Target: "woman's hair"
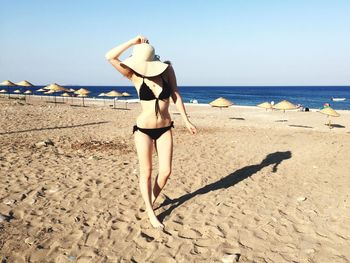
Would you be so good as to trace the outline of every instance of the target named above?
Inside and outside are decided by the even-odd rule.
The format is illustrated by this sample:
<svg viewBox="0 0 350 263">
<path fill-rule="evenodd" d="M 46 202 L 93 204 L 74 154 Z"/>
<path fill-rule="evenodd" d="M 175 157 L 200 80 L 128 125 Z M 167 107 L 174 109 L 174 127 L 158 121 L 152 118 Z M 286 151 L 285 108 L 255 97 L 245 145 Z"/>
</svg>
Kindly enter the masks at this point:
<svg viewBox="0 0 350 263">
<path fill-rule="evenodd" d="M 164 63 L 170 65 L 172 65 L 171 61 L 167 60 L 162 63 Z"/>
</svg>

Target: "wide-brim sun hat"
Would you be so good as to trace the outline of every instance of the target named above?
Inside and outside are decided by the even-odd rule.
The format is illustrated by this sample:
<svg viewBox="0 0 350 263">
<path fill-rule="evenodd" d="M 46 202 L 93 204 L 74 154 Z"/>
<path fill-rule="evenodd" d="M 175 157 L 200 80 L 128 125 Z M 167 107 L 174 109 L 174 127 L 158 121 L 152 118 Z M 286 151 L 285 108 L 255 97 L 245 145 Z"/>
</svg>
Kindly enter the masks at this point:
<svg viewBox="0 0 350 263">
<path fill-rule="evenodd" d="M 148 77 L 153 77 L 159 75 L 164 72 L 168 68 L 168 64 L 164 63 L 159 60 L 158 56 L 155 55 L 155 51 L 154 47 L 147 43 L 142 43 L 134 46 L 132 55 L 120 63 L 128 67 L 137 73 L 143 76 Z"/>
</svg>

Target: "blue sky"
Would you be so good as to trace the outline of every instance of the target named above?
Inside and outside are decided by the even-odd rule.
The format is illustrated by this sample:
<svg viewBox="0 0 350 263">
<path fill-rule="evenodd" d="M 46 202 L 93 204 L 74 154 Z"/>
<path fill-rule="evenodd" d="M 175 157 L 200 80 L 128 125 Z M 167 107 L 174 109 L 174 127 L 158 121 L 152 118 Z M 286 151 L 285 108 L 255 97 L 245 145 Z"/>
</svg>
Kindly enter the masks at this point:
<svg viewBox="0 0 350 263">
<path fill-rule="evenodd" d="M 1 11 L 0 24 L 0 81 L 7 79 L 17 82 L 26 79 L 37 85 L 55 82 L 60 84 L 99 85 L 130 85 L 130 83 L 110 66 L 104 58 L 105 53 L 115 46 L 139 34 L 147 35 L 162 60 L 171 60 L 176 72 L 179 85 L 350 85 L 350 1 L 344 0 L 325 1 L 319 0 L 268 0 L 172 1 L 120 1 L 16 0 L 0 0 Z M 127 52 L 123 58 L 131 53 Z"/>
</svg>

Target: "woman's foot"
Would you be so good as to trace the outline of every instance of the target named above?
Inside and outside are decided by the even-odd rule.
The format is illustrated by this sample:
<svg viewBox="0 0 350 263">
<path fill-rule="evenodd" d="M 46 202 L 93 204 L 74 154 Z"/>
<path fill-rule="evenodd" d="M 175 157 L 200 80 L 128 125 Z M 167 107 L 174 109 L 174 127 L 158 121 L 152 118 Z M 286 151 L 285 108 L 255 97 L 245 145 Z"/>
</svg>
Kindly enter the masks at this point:
<svg viewBox="0 0 350 263">
<path fill-rule="evenodd" d="M 149 211 L 151 212 L 148 212 L 148 216 L 150 220 L 151 225 L 155 228 L 164 228 L 164 226 L 158 219 L 155 215 L 153 211 Z"/>
</svg>

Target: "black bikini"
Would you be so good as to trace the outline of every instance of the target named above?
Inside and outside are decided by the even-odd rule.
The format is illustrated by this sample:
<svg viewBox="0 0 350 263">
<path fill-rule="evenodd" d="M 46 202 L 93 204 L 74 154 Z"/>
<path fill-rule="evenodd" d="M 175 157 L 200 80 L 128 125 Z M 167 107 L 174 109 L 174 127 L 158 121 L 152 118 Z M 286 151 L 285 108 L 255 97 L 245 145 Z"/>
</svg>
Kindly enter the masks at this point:
<svg viewBox="0 0 350 263">
<path fill-rule="evenodd" d="M 144 81 L 144 76 L 143 78 L 143 82 L 140 88 L 139 92 L 139 96 L 140 100 L 146 101 L 155 100 L 155 113 L 157 117 L 159 112 L 160 114 L 159 100 L 163 101 L 170 98 L 171 94 L 171 88 L 169 84 L 164 79 L 162 75 L 161 77 L 163 86 L 162 84 L 162 90 L 158 97 L 155 96 L 153 92 L 149 87 Z M 133 129 L 133 133 L 138 130 L 148 135 L 151 139 L 156 140 L 164 133 L 174 127 L 173 122 L 171 122 L 170 126 L 159 128 L 141 128 L 136 125 L 134 125 Z"/>
<path fill-rule="evenodd" d="M 164 133 L 172 128 L 174 128 L 173 122 L 171 122 L 170 126 L 159 128 L 141 128 L 136 125 L 134 125 L 133 129 L 133 133 L 138 130 L 144 133 L 150 137 L 151 139 L 156 140 Z"/>
</svg>

